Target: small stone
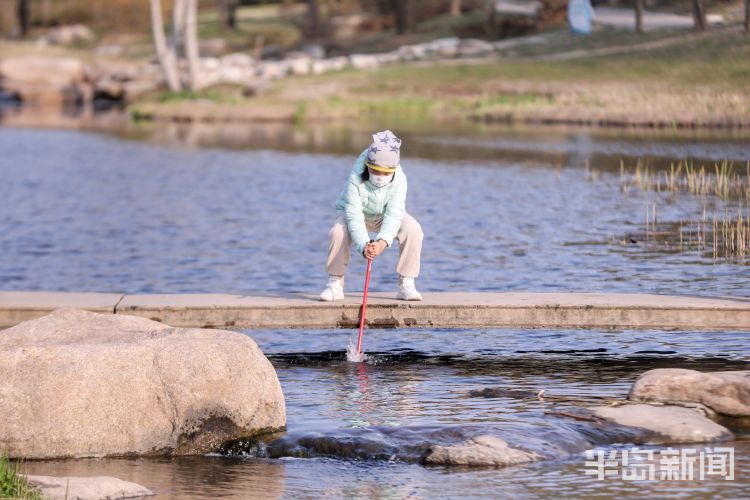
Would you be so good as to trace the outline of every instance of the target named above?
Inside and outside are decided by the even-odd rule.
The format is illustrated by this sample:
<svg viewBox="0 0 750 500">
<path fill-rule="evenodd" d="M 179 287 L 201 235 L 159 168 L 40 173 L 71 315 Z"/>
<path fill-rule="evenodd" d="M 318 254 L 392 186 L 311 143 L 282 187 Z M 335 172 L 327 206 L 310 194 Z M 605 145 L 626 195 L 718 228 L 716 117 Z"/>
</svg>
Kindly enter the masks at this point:
<svg viewBox="0 0 750 500">
<path fill-rule="evenodd" d="M 517 449 L 511 448 L 505 440 L 491 435 L 480 435 L 457 445 L 445 446 L 433 446 L 423 461 L 428 464 L 441 465 L 476 466 L 489 466 L 502 467 L 535 461 L 543 458 L 538 454 Z"/>
<path fill-rule="evenodd" d="M 707 418 L 699 411 L 695 409 L 675 406 L 657 406 L 645 404 L 629 404 L 621 406 L 599 406 L 591 409 L 597 416 L 624 426 L 640 428 L 650 431 L 662 438 L 665 442 L 676 443 L 709 442 L 733 439 L 733 435 L 729 430 Z"/>
<path fill-rule="evenodd" d="M 108 476 L 82 477 L 71 476 L 67 477 L 28 475 L 26 477 L 30 484 L 40 489 L 41 493 L 44 498 L 56 500 L 63 499 L 91 500 L 131 498 L 149 496 L 154 496 L 153 492 L 147 488 L 135 483 Z"/>
</svg>

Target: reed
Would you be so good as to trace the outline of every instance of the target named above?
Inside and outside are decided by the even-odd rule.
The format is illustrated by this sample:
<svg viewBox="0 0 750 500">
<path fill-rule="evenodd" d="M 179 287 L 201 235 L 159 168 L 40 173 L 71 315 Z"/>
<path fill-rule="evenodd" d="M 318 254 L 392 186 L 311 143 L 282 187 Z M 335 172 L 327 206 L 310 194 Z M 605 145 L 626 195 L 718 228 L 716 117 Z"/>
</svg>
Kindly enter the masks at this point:
<svg viewBox="0 0 750 500">
<path fill-rule="evenodd" d="M 7 456 L 0 454 L 0 498 L 13 498 L 29 500 L 42 500 L 42 496 L 38 489 L 30 485 L 25 476 L 20 473 L 20 463 L 11 463 Z"/>
<path fill-rule="evenodd" d="M 643 233 L 631 235 L 636 241 L 642 241 L 647 248 L 668 251 L 698 251 L 715 260 L 721 260 L 750 265 L 750 203 L 729 209 L 715 210 L 710 216 L 706 205 L 701 218 L 674 222 L 658 222 L 656 214 L 656 204 L 646 205 L 646 217 Z"/>
<path fill-rule="evenodd" d="M 696 166 L 692 161 L 680 161 L 676 163 L 671 163 L 669 170 L 653 171 L 639 159 L 632 170 L 627 169 L 622 161 L 620 167 L 620 184 L 623 192 L 629 192 L 633 190 L 675 193 L 687 193 L 704 198 L 711 196 L 724 200 L 750 200 L 750 161 L 747 163 L 744 174 L 739 174 L 733 163 L 727 160 L 713 164 L 713 169 L 707 169 L 705 165 Z"/>
</svg>

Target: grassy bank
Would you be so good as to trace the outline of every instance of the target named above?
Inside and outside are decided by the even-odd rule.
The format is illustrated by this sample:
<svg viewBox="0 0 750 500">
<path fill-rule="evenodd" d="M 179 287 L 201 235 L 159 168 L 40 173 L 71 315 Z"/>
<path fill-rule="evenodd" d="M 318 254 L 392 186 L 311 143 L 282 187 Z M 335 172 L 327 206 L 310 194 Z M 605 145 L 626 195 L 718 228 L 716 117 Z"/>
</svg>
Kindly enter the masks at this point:
<svg viewBox="0 0 750 500">
<path fill-rule="evenodd" d="M 260 96 L 248 98 L 235 90 L 221 92 L 210 99 L 173 99 L 153 98 L 133 105 L 132 110 L 139 118 L 199 120 L 273 120 L 308 121 L 362 118 L 370 114 L 410 119 L 435 120 L 471 119 L 515 122 L 674 127 L 750 127 L 750 94 L 746 90 L 750 76 L 750 38 L 734 26 L 699 34 L 684 32 L 662 33 L 640 40 L 632 34 L 623 34 L 623 44 L 609 30 L 584 39 L 562 32 L 548 33 L 544 41 L 529 48 L 521 55 L 512 55 L 479 62 L 452 61 L 390 65 L 374 70 L 347 70 L 323 75 L 289 78 L 275 83 Z M 597 54 L 605 48 L 616 49 L 614 54 Z"/>
<path fill-rule="evenodd" d="M 6 456 L 0 454 L 0 498 L 12 498 L 30 500 L 40 500 L 43 498 L 38 489 L 32 487 L 20 472 L 20 468 L 18 463 L 12 465 Z"/>
</svg>

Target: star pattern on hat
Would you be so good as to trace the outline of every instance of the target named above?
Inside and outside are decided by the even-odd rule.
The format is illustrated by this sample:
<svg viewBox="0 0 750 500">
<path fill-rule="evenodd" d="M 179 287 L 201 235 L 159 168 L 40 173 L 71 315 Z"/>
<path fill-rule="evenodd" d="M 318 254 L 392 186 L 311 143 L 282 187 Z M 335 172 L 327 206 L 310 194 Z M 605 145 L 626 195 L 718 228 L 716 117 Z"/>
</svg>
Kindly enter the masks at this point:
<svg viewBox="0 0 750 500">
<path fill-rule="evenodd" d="M 380 138 L 380 142 L 386 144 L 391 140 L 391 139 L 387 133 L 386 133 Z"/>
<path fill-rule="evenodd" d="M 382 151 L 374 145 L 369 148 L 369 151 L 373 153 L 378 153 L 376 152 Z"/>
<path fill-rule="evenodd" d="M 399 152 L 400 150 L 400 146 L 398 145 L 394 145 L 390 147 L 390 151 L 393 152 Z"/>
</svg>

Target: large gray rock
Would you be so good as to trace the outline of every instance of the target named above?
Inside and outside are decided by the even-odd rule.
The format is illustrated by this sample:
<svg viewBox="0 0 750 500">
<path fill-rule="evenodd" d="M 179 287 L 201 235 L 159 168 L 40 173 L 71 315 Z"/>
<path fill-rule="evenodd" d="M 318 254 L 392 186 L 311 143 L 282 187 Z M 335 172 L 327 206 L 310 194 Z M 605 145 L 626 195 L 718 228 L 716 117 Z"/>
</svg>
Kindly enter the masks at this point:
<svg viewBox="0 0 750 500">
<path fill-rule="evenodd" d="M 645 404 L 627 404 L 620 406 L 603 406 L 591 408 L 595 415 L 621 425 L 645 429 L 657 435 L 666 442 L 674 443 L 693 442 L 707 442 L 733 439 L 733 434 L 727 429 L 704 416 L 699 410 L 676 406 L 657 406 Z"/>
<path fill-rule="evenodd" d="M 148 319 L 124 315 L 99 314 L 65 307 L 39 319 L 24 322 L 0 333 L 0 449 L 12 457 L 38 458 L 130 455 L 188 455 L 216 451 L 224 442 L 284 428 L 286 423 L 284 399 L 275 370 L 251 338 L 241 333 L 217 330 L 174 328 Z"/>
<path fill-rule="evenodd" d="M 152 491 L 145 487 L 135 483 L 124 481 L 114 477 L 107 476 L 85 477 L 62 477 L 27 475 L 26 477 L 30 484 L 38 488 L 45 499 L 90 500 L 120 499 L 127 498 L 137 498 L 155 495 Z"/>
<path fill-rule="evenodd" d="M 4 91 L 18 95 L 25 103 L 42 104 L 53 104 L 76 103 L 80 101 L 87 90 L 85 68 L 83 62 L 73 58 L 34 56 L 28 57 L 10 57 L 0 60 L 0 82 Z"/>
<path fill-rule="evenodd" d="M 448 446 L 434 446 L 426 456 L 424 460 L 426 464 L 443 465 L 474 466 L 491 466 L 502 467 L 535 461 L 543 458 L 538 454 L 509 447 L 507 442 L 498 437 L 487 435 L 481 435 L 470 439 L 460 444 Z"/>
<path fill-rule="evenodd" d="M 637 379 L 632 387 L 628 397 L 631 401 L 650 402 L 658 402 L 670 404 L 699 403 L 720 414 L 735 416 L 750 416 L 750 371 L 729 371 L 705 373 L 687 369 L 678 369 L 656 369 L 645 372 Z"/>
</svg>

